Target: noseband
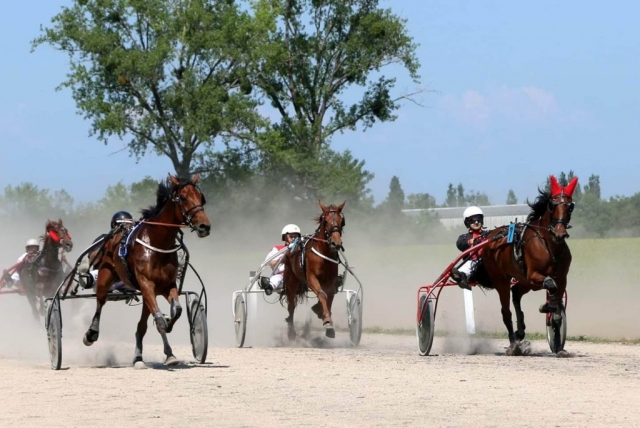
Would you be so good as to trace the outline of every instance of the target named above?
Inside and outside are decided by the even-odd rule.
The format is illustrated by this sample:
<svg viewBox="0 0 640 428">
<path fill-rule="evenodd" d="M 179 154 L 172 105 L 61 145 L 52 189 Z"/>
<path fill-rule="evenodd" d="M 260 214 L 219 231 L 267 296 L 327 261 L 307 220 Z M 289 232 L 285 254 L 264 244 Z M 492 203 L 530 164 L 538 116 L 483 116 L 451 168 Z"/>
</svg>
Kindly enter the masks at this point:
<svg viewBox="0 0 640 428">
<path fill-rule="evenodd" d="M 196 229 L 192 222 L 194 216 L 199 212 L 204 210 L 204 204 L 206 204 L 206 200 L 203 193 L 195 184 L 191 183 L 186 183 L 181 185 L 180 185 L 173 191 L 171 199 L 179 208 L 183 217 L 183 223 L 189 226 L 192 231 L 195 231 Z M 187 210 L 186 211 L 181 200 L 179 194 L 182 189 L 188 186 L 192 186 L 197 189 L 200 194 L 202 198 L 202 202 L 200 205 L 196 205 Z"/>
</svg>

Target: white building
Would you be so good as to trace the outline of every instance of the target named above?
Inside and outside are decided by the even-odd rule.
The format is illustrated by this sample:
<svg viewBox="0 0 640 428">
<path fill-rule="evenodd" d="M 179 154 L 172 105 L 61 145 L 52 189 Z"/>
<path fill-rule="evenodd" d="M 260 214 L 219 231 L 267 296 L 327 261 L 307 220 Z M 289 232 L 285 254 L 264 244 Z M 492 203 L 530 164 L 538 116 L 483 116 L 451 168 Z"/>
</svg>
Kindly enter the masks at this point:
<svg viewBox="0 0 640 428">
<path fill-rule="evenodd" d="M 527 204 L 518 204 L 514 205 L 501 205 L 485 206 L 479 207 L 483 210 L 485 220 L 484 224 L 489 230 L 499 226 L 507 225 L 511 222 L 524 222 L 531 209 Z M 452 207 L 448 208 L 412 209 L 405 209 L 401 211 L 410 216 L 417 216 L 424 212 L 428 212 L 437 215 L 440 221 L 447 230 L 455 228 L 464 228 L 463 217 L 463 212 L 468 207 Z"/>
</svg>

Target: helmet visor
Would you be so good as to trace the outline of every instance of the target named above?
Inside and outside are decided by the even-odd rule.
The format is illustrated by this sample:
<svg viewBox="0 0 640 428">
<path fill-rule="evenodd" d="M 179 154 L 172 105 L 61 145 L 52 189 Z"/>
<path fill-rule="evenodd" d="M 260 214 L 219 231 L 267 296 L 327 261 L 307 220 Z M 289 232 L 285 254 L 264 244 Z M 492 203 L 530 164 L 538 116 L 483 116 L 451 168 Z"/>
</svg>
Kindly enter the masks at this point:
<svg viewBox="0 0 640 428">
<path fill-rule="evenodd" d="M 468 218 L 468 224 L 481 223 L 483 223 L 483 215 L 475 215 Z"/>
</svg>

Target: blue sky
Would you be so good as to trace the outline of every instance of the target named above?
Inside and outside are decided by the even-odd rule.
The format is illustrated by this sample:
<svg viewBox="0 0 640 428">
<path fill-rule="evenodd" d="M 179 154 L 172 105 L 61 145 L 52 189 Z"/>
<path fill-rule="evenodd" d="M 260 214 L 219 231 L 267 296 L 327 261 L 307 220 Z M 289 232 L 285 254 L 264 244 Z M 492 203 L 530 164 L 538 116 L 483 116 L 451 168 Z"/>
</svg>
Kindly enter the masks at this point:
<svg viewBox="0 0 640 428">
<path fill-rule="evenodd" d="M 468 190 L 485 191 L 494 205 L 504 203 L 509 189 L 513 189 L 520 200 L 533 196 L 548 174 L 573 169 L 585 185 L 589 174 L 600 174 L 603 196 L 630 195 L 639 191 L 640 77 L 640 2 L 552 1 L 529 2 L 432 0 L 389 0 L 380 2 L 408 20 L 409 31 L 417 43 L 423 86 L 433 91 L 420 96 L 425 108 L 406 103 L 393 123 L 379 124 L 365 132 L 349 132 L 334 138 L 334 149 L 350 149 L 376 177 L 370 185 L 377 202 L 385 198 L 391 177 L 397 174 L 406 193 L 427 192 L 443 203 L 448 183 L 462 182 Z M 67 68 L 67 56 L 44 46 L 30 54 L 30 42 L 66 2 L 51 0 L 32 0 L 7 4 L 0 19 L 0 51 L 3 55 L 0 75 L 0 187 L 27 181 L 54 190 L 64 188 L 81 202 L 100 198 L 107 186 L 122 180 L 126 185 L 147 175 L 160 178 L 173 169 L 167 159 L 151 155 L 136 163 L 120 140 L 106 146 L 87 135 L 91 125 L 77 114 L 69 92 L 53 90 L 64 79 Z M 411 90 L 415 88 L 405 73 L 398 71 L 398 90 Z"/>
</svg>

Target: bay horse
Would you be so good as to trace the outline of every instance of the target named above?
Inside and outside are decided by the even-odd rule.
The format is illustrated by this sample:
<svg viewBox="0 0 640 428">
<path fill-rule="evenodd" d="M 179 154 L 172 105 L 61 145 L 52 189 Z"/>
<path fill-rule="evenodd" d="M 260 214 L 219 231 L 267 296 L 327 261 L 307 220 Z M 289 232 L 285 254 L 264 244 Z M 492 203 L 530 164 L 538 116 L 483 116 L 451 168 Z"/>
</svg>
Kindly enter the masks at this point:
<svg viewBox="0 0 640 428">
<path fill-rule="evenodd" d="M 337 290 L 338 267 L 339 261 L 338 251 L 343 248 L 342 235 L 345 224 L 345 218 L 342 212 L 346 201 L 339 206 L 331 205 L 327 207 L 319 200 L 322 212 L 315 220 L 318 224 L 316 231 L 306 242 L 297 246 L 294 250 L 285 252 L 284 257 L 284 284 L 285 290 L 280 297 L 281 303 L 286 297 L 289 315 L 286 319 L 288 327 L 288 340 L 294 340 L 296 336 L 295 328 L 293 322 L 294 313 L 297 302 L 303 301 L 309 288 L 317 296 L 318 302 L 312 306 L 312 311 L 323 321 L 326 337 L 335 338 L 335 332 L 331 314 L 332 303 Z"/>
<path fill-rule="evenodd" d="M 525 224 L 519 224 L 517 230 L 520 236 L 518 242 L 508 243 L 505 235 L 506 227 L 496 228 L 487 237 L 488 242 L 482 250 L 482 264 L 487 277 L 483 280 L 481 274 L 478 279 L 483 287 L 496 289 L 500 299 L 503 321 L 507 329 L 510 345 L 507 354 L 517 354 L 518 343 L 525 338 L 524 315 L 521 308 L 521 297 L 530 291 L 547 290 L 550 299 L 538 309 L 543 313 L 550 313 L 554 333 L 553 348 L 557 354 L 566 354 L 561 343 L 560 330 L 564 308 L 561 300 L 567 287 L 567 278 L 572 258 L 566 239 L 570 236 L 567 232 L 574 207 L 572 195 L 579 179 L 575 178 L 564 187 L 559 185 L 553 174 L 550 178 L 551 190 L 538 190 L 539 195 L 533 203 L 529 203 L 531 210 Z M 511 291 L 517 322 L 517 329 L 514 333 L 510 308 L 510 291 Z M 512 286 L 512 277 L 517 283 Z"/>
<path fill-rule="evenodd" d="M 73 247 L 73 241 L 68 231 L 64 225 L 61 218 L 57 221 L 47 220 L 45 227 L 45 233 L 39 239 L 44 242 L 42 249 L 33 260 L 25 260 L 18 269 L 19 276 L 34 317 L 37 321 L 44 313 L 44 300 L 52 296 L 65 275 L 61 260 L 65 260 L 64 252 L 70 252 Z"/>
<path fill-rule="evenodd" d="M 199 173 L 189 179 L 182 179 L 169 174 L 167 180 L 158 184 L 156 205 L 142 210 L 142 218 L 137 226 L 131 227 L 122 223 L 103 245 L 103 252 L 98 263 L 98 276 L 96 282 L 96 311 L 90 326 L 83 338 L 83 343 L 88 346 L 98 340 L 101 311 L 106 302 L 109 290 L 116 281 L 121 280 L 128 286 L 141 292 L 143 301 L 141 317 L 135 335 L 136 342 L 133 365 L 144 365 L 142 354 L 143 346 L 143 338 L 146 333 L 149 315 L 153 315 L 154 321 L 163 341 L 166 358 L 164 365 L 174 365 L 179 362 L 174 355 L 167 339 L 167 335 L 182 313 L 176 282 L 179 264 L 177 253 L 176 240 L 180 227 L 188 227 L 197 232 L 198 237 L 203 238 L 210 234 L 211 224 L 204 210 L 205 198 L 198 186 Z M 170 317 L 165 317 L 159 309 L 156 299 L 160 294 L 170 303 Z"/>
</svg>

